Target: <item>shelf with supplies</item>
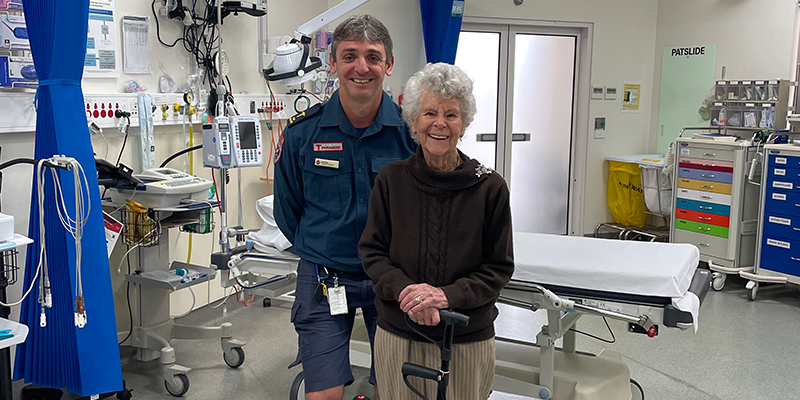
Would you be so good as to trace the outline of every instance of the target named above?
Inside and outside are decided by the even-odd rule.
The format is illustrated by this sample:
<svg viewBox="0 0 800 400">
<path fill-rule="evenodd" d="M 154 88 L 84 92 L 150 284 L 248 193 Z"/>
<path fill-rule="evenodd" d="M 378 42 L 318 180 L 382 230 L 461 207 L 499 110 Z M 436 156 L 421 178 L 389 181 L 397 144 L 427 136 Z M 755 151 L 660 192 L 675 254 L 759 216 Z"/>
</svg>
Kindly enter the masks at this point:
<svg viewBox="0 0 800 400">
<path fill-rule="evenodd" d="M 786 80 L 717 80 L 714 90 L 714 100 L 711 109 L 711 125 L 728 128 L 743 129 L 770 129 L 781 130 L 786 128 L 786 117 L 788 113 L 788 104 L 790 81 Z"/>
</svg>

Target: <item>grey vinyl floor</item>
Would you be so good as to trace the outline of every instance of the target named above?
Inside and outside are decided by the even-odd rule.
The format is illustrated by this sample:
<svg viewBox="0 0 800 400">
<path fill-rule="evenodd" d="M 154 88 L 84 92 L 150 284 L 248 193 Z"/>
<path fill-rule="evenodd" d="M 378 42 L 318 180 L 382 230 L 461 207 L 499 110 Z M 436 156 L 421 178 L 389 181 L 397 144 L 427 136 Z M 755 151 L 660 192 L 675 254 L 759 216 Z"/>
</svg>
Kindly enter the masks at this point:
<svg viewBox="0 0 800 400">
<path fill-rule="evenodd" d="M 655 339 L 628 333 L 623 322 L 609 321 L 617 342 L 609 344 L 578 335 L 578 350 L 597 353 L 606 348 L 620 352 L 631 370 L 631 376 L 643 386 L 646 400 L 688 399 L 697 400 L 724 399 L 800 399 L 800 291 L 793 285 L 762 286 L 756 301 L 748 301 L 743 280 L 731 276 L 722 291 L 709 293 L 701 309 L 698 333 L 663 328 Z M 180 323 L 195 325 L 215 325 L 225 321 L 233 322 L 236 338 L 246 341 L 244 364 L 236 370 L 224 365 L 219 341 L 172 340 L 178 363 L 193 368 L 189 373 L 190 387 L 184 398 L 193 400 L 288 399 L 291 384 L 299 368 L 286 369 L 296 356 L 296 335 L 289 319 L 291 303 L 276 299 L 268 309 L 256 301 L 246 308 L 238 305 L 229 307 L 227 317 L 222 317 L 222 310 L 203 308 L 181 319 Z M 133 359 L 134 349 L 121 347 L 123 376 L 135 399 L 170 399 L 161 377 L 159 361 L 140 362 Z M 502 307 L 497 329 L 499 335 L 533 342 L 536 332 L 529 328 L 539 316 L 526 310 Z M 348 400 L 360 393 L 372 397 L 373 391 L 367 382 L 368 370 L 355 367 L 356 383 L 346 389 L 344 398 Z M 578 322 L 578 329 L 606 338 L 611 336 L 600 317 L 586 316 Z M 522 399 L 522 397 L 494 393 L 492 400 Z"/>
</svg>

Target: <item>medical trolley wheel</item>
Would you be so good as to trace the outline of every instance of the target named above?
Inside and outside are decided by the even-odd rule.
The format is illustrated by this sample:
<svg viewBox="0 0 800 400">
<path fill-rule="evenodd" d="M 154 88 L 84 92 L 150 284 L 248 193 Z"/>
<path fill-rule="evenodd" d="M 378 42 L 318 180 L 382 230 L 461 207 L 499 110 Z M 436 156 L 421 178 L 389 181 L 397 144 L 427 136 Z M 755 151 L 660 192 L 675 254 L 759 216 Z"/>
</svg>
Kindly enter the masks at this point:
<svg viewBox="0 0 800 400">
<path fill-rule="evenodd" d="M 723 289 L 727 278 L 727 274 L 717 272 L 713 272 L 715 273 L 712 273 L 712 286 L 715 291 L 719 291 Z"/>
<path fill-rule="evenodd" d="M 746 289 L 748 289 L 747 296 L 748 300 L 751 301 L 755 301 L 759 286 L 759 282 L 753 281 L 749 281 L 746 285 Z"/>
<path fill-rule="evenodd" d="M 223 358 L 225 362 L 229 367 L 234 368 L 238 368 L 244 363 L 245 357 L 244 350 L 240 347 L 231 347 L 232 354 L 233 355 L 229 358 L 227 353 L 223 352 Z"/>
<path fill-rule="evenodd" d="M 305 399 L 304 382 L 304 373 L 302 370 L 295 378 L 291 386 L 289 400 L 298 400 Z"/>
<path fill-rule="evenodd" d="M 184 374 L 177 374 L 173 376 L 172 382 L 169 380 L 165 380 L 165 386 L 168 392 L 173 396 L 178 397 L 182 397 L 188 392 L 189 388 L 189 381 L 188 377 Z"/>
<path fill-rule="evenodd" d="M 271 306 L 271 299 L 266 297 L 263 300 L 262 304 L 264 308 L 267 308 Z"/>
</svg>

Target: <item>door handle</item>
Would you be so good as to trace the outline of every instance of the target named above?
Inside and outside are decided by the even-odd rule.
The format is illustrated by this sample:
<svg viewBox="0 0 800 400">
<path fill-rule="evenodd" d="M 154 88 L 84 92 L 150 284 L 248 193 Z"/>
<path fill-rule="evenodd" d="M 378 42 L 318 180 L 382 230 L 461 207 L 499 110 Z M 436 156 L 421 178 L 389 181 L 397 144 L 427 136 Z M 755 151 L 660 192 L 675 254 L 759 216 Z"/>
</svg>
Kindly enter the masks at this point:
<svg viewBox="0 0 800 400">
<path fill-rule="evenodd" d="M 711 175 L 701 174 L 702 177 L 709 178 L 714 178 L 715 176 L 716 175 L 710 174 Z"/>
<path fill-rule="evenodd" d="M 706 188 L 711 189 L 715 186 L 711 185 L 701 185 L 702 188 Z"/>
<path fill-rule="evenodd" d="M 710 153 L 704 152 L 703 155 L 705 156 L 709 156 L 714 157 L 717 155 L 714 153 Z"/>
<path fill-rule="evenodd" d="M 713 219 L 711 218 L 699 216 L 698 218 L 702 220 L 704 220 L 709 221 Z"/>
<path fill-rule="evenodd" d="M 476 135 L 476 141 L 481 142 L 493 142 L 497 141 L 497 134 L 489 133 L 480 133 Z M 523 142 L 521 141 L 529 142 L 531 139 L 531 133 L 512 133 L 512 141 L 517 142 Z"/>
</svg>

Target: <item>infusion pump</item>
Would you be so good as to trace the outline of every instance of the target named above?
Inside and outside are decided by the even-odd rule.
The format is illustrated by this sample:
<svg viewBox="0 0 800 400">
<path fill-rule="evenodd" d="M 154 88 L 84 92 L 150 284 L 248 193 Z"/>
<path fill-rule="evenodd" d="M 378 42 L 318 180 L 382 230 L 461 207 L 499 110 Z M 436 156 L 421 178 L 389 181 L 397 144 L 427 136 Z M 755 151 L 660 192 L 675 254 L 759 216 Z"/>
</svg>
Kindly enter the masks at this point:
<svg viewBox="0 0 800 400">
<path fill-rule="evenodd" d="M 258 118 L 253 116 L 238 116 L 224 117 L 220 116 L 215 118 L 213 123 L 203 125 L 203 163 L 205 167 L 214 168 L 234 168 L 258 166 L 263 165 L 263 146 L 260 122 Z"/>
</svg>

